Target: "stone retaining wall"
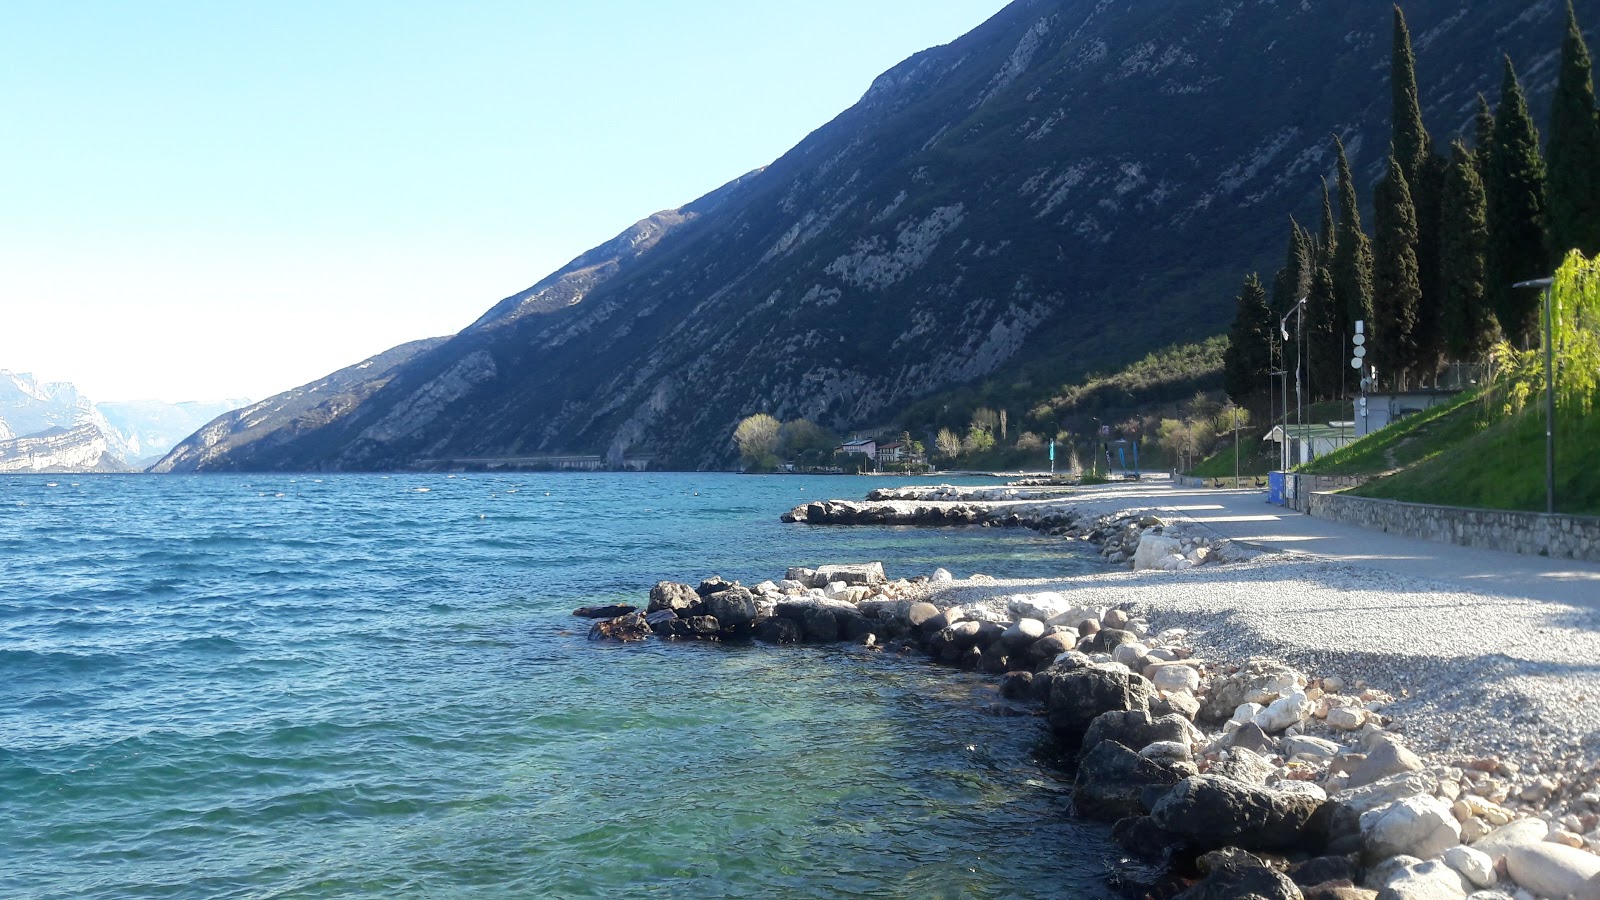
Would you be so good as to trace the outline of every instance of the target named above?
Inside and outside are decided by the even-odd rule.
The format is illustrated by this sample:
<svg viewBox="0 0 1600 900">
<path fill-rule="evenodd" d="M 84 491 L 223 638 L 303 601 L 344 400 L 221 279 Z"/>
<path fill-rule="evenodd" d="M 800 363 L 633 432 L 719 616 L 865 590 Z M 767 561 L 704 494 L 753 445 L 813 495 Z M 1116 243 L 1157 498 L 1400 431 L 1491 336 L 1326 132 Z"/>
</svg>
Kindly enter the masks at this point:
<svg viewBox="0 0 1600 900">
<path fill-rule="evenodd" d="M 1325 519 L 1424 539 L 1526 554 L 1600 562 L 1600 518 L 1426 505 L 1321 492 L 1310 495 L 1310 514 Z"/>
<path fill-rule="evenodd" d="M 1334 476 L 1291 473 L 1288 478 L 1287 495 L 1290 501 L 1288 505 L 1300 512 L 1309 512 L 1311 500 L 1318 493 L 1344 490 L 1362 485 L 1371 480 L 1375 476 L 1365 475 L 1338 475 Z"/>
</svg>

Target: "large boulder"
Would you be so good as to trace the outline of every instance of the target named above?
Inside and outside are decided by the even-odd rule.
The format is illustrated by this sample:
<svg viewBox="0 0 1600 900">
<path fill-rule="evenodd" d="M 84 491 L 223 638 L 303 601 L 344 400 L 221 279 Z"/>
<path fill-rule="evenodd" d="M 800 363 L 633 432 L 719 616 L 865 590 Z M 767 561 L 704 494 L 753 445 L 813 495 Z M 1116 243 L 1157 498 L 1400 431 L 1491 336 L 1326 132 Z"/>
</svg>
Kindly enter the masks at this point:
<svg viewBox="0 0 1600 900">
<path fill-rule="evenodd" d="M 1009 626 L 1000 636 L 1000 641 L 1008 651 L 1015 652 L 1026 648 L 1044 636 L 1046 627 L 1043 621 L 1032 618 L 1022 618 Z"/>
<path fill-rule="evenodd" d="M 1083 736 L 1079 755 L 1086 755 L 1103 741 L 1114 741 L 1130 748 L 1140 749 L 1158 742 L 1177 742 L 1187 746 L 1194 741 L 1196 730 L 1186 719 L 1174 714 L 1153 719 L 1148 709 L 1141 708 L 1130 710 L 1117 710 L 1104 713 L 1094 719 Z"/>
<path fill-rule="evenodd" d="M 1177 539 L 1151 531 L 1147 531 L 1141 535 L 1133 560 L 1134 570 L 1162 569 L 1167 567 L 1166 559 L 1173 557 L 1182 558 L 1181 544 Z"/>
<path fill-rule="evenodd" d="M 774 617 L 761 620 L 756 624 L 752 632 L 752 637 L 758 641 L 775 644 L 793 644 L 801 641 L 802 637 L 799 627 L 794 620 L 780 617 Z"/>
<path fill-rule="evenodd" d="M 1396 870 L 1384 880 L 1378 892 L 1378 900 L 1464 900 L 1467 896 L 1467 887 L 1457 873 L 1438 860 L 1411 861 Z"/>
<path fill-rule="evenodd" d="M 691 585 L 666 581 L 660 581 L 650 589 L 647 613 L 652 613 L 665 609 L 670 609 L 682 617 L 700 614 L 702 599 L 699 593 Z"/>
<path fill-rule="evenodd" d="M 575 617 L 595 619 L 606 618 L 616 618 L 636 611 L 638 607 L 628 604 L 611 604 L 611 605 L 579 607 L 572 612 Z"/>
<path fill-rule="evenodd" d="M 1485 854 L 1497 864 L 1504 859 L 1514 847 L 1544 842 L 1549 832 L 1549 825 L 1539 818 L 1528 818 L 1511 822 L 1492 831 L 1471 845 L 1475 849 Z"/>
<path fill-rule="evenodd" d="M 1263 787 L 1242 784 L 1224 777 L 1207 774 L 1186 779 L 1155 802 L 1151 814 L 1157 825 L 1201 847 L 1236 846 L 1249 851 L 1281 851 L 1314 844 L 1319 836 L 1318 812 L 1326 801 L 1312 793 L 1276 791 Z"/>
<path fill-rule="evenodd" d="M 1148 681 L 1141 676 L 1105 669 L 1091 667 L 1059 672 L 1053 678 L 1047 703 L 1047 714 L 1050 727 L 1058 739 L 1070 749 L 1076 748 L 1095 719 L 1105 712 L 1136 710 L 1147 710 L 1156 693 Z"/>
<path fill-rule="evenodd" d="M 1401 855 L 1427 859 L 1440 855 L 1446 850 L 1460 844 L 1460 824 L 1452 813 L 1450 804 L 1438 798 L 1427 796 L 1412 796 L 1366 812 L 1360 816 L 1360 832 L 1368 860 L 1379 860 Z"/>
<path fill-rule="evenodd" d="M 1539 896 L 1557 898 L 1575 897 L 1586 900 L 1600 896 L 1600 858 L 1582 850 L 1551 842 L 1512 846 L 1505 855 L 1508 873 L 1517 884 Z"/>
<path fill-rule="evenodd" d="M 596 621 L 588 634 L 588 639 L 593 641 L 614 640 L 625 642 L 643 641 L 651 636 L 652 630 L 642 613 L 633 612 L 622 616 Z"/>
<path fill-rule="evenodd" d="M 1374 740 L 1364 760 L 1350 772 L 1347 788 L 1358 788 L 1392 776 L 1421 770 L 1425 767 L 1420 759 L 1393 736 L 1383 735 Z"/>
<path fill-rule="evenodd" d="M 1194 772 L 1193 766 L 1161 762 L 1144 758 L 1128 747 L 1113 741 L 1104 741 L 1080 761 L 1075 779 L 1074 804 L 1079 816 L 1109 822 L 1145 814 L 1142 798 L 1149 787 L 1171 787 Z"/>
<path fill-rule="evenodd" d="M 1075 635 L 1063 632 L 1046 635 L 1028 646 L 1020 654 L 1023 660 L 1036 670 L 1051 665 L 1058 656 L 1074 649 L 1076 641 Z"/>
<path fill-rule="evenodd" d="M 740 586 L 735 586 L 705 596 L 705 605 L 707 614 L 717 619 L 724 629 L 734 629 L 750 625 L 757 619 L 758 610 L 754 595 L 747 589 Z"/>
<path fill-rule="evenodd" d="M 1078 645 L 1078 649 L 1087 654 L 1103 653 L 1110 654 L 1118 647 L 1124 644 L 1137 642 L 1137 635 L 1129 631 L 1112 628 L 1103 628 L 1097 632 L 1084 638 Z"/>
</svg>

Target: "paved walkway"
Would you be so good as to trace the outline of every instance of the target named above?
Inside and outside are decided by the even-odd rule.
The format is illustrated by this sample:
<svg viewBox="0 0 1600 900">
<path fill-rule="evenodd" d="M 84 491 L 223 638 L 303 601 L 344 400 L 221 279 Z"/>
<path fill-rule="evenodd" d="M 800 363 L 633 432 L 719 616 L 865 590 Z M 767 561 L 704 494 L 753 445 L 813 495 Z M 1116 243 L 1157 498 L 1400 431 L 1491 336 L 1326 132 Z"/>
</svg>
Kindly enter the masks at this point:
<svg viewBox="0 0 1600 900">
<path fill-rule="evenodd" d="M 1523 597 L 1600 610 L 1600 564 L 1513 554 L 1401 536 L 1320 519 L 1266 503 L 1266 491 L 1178 487 L 1164 481 L 1110 485 L 1092 490 L 1092 500 L 1121 501 L 1123 506 L 1149 505 L 1166 509 L 1207 526 L 1229 538 L 1271 550 L 1328 557 L 1394 573 L 1448 582 L 1473 593 Z"/>
</svg>

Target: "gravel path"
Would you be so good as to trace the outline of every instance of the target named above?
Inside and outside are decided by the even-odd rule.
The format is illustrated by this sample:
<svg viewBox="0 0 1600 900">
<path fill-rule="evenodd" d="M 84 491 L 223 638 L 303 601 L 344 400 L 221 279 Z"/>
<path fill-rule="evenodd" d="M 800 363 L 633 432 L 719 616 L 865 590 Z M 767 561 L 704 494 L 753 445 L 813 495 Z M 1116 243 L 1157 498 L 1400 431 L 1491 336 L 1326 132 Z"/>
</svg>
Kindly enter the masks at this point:
<svg viewBox="0 0 1600 900">
<path fill-rule="evenodd" d="M 938 592 L 939 603 L 968 602 L 999 594 L 1044 590 L 1083 595 L 1084 606 L 1129 606 L 1147 614 L 1156 628 L 1185 627 L 1195 633 L 1195 646 L 1208 655 L 1237 663 L 1253 656 L 1275 656 L 1319 676 L 1336 675 L 1392 692 L 1401 699 L 1391 711 L 1415 748 L 1451 761 L 1489 754 L 1514 757 L 1552 774 L 1592 770 L 1600 758 L 1600 611 L 1548 597 L 1591 598 L 1600 582 L 1600 567 L 1517 557 L 1439 545 L 1354 529 L 1343 554 L 1327 536 L 1306 541 L 1316 552 L 1285 552 L 1262 540 L 1268 551 L 1240 563 L 1204 566 L 1180 572 L 1110 570 L 1086 576 L 987 583 L 958 582 Z M 1166 486 L 1132 485 L 1079 492 L 1071 500 L 1080 512 L 1098 514 L 1141 508 L 1234 538 L 1262 526 L 1251 505 L 1247 516 L 1217 515 L 1219 495 L 1239 492 L 1183 492 Z M 1487 578 L 1512 565 L 1547 569 L 1562 576 L 1553 580 Z M 1302 525 L 1313 533 L 1329 524 L 1310 519 Z M 1296 535 L 1287 532 L 1278 543 L 1292 545 Z M 1240 503 L 1261 504 L 1255 494 Z"/>
</svg>

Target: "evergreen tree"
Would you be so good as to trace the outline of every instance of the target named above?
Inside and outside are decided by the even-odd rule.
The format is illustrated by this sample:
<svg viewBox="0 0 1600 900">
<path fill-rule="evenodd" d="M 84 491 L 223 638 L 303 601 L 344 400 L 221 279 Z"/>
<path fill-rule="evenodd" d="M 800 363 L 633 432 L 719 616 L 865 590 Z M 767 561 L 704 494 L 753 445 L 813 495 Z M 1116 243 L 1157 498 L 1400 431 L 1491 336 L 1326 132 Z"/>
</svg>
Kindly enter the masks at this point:
<svg viewBox="0 0 1600 900">
<path fill-rule="evenodd" d="M 1266 293 L 1257 275 L 1252 273 L 1245 280 L 1236 301 L 1236 312 L 1229 335 L 1229 344 L 1224 357 L 1224 384 L 1229 397 L 1242 406 L 1247 399 L 1269 388 L 1270 358 L 1270 344 L 1276 319 L 1267 303 Z"/>
<path fill-rule="evenodd" d="M 1407 25 L 1400 7 L 1396 5 L 1393 10 L 1393 36 L 1391 56 L 1392 128 L 1392 153 L 1397 158 L 1408 186 L 1415 184 L 1422 167 L 1431 153 L 1431 140 L 1423 123 L 1415 71 L 1415 58 Z"/>
<path fill-rule="evenodd" d="M 1487 212 L 1484 188 L 1475 154 L 1458 141 L 1452 145 L 1452 156 L 1445 182 L 1442 244 L 1445 279 L 1445 319 L 1446 352 L 1453 360 L 1480 358 L 1497 339 L 1499 327 L 1485 299 L 1485 255 L 1488 238 Z"/>
<path fill-rule="evenodd" d="M 1291 228 L 1284 266 L 1278 272 L 1274 280 L 1270 306 L 1274 315 L 1280 317 L 1290 310 L 1299 299 L 1305 296 L 1309 287 L 1314 250 L 1312 238 L 1291 216 Z"/>
<path fill-rule="evenodd" d="M 1355 320 L 1371 320 L 1372 304 L 1372 255 L 1371 244 L 1362 229 L 1357 196 L 1350 167 L 1342 141 L 1335 136 L 1338 172 L 1339 222 L 1331 269 L 1334 313 L 1332 333 L 1323 337 L 1332 341 L 1334 357 L 1342 366 L 1332 372 L 1333 383 L 1322 383 L 1329 396 L 1337 396 L 1344 381 L 1343 361 Z"/>
<path fill-rule="evenodd" d="M 1572 248 L 1591 256 L 1600 251 L 1600 122 L 1596 116 L 1591 59 L 1570 0 L 1567 5 L 1567 29 L 1550 122 L 1547 187 L 1550 269 L 1558 267 Z"/>
<path fill-rule="evenodd" d="M 1387 377 L 1403 387 L 1409 374 L 1425 365 L 1419 358 L 1416 330 L 1421 298 L 1417 259 L 1418 229 L 1415 210 L 1401 161 L 1391 152 L 1388 174 L 1376 188 L 1374 215 L 1376 235 L 1374 245 L 1383 249 L 1374 256 L 1373 279 L 1375 309 L 1368 329 L 1371 364 L 1377 366 L 1380 377 Z"/>
<path fill-rule="evenodd" d="M 1489 229 L 1486 259 L 1486 292 L 1508 339 L 1528 347 L 1538 332 L 1537 313 L 1540 297 L 1537 291 L 1512 288 L 1513 283 L 1549 276 L 1545 234 L 1546 218 L 1544 190 L 1545 168 L 1539 149 L 1539 138 L 1510 58 L 1506 58 L 1502 94 L 1496 114 L 1485 187 Z"/>
<path fill-rule="evenodd" d="M 1322 202 L 1321 229 L 1317 248 L 1322 262 L 1330 266 L 1337 243 L 1336 228 L 1332 201 L 1327 183 L 1325 178 L 1322 183 Z"/>
<path fill-rule="evenodd" d="M 1486 178 L 1488 164 L 1492 149 L 1495 115 L 1483 94 L 1479 93 L 1477 97 L 1477 111 L 1475 117 L 1475 154 L 1480 178 Z"/>
<path fill-rule="evenodd" d="M 1342 317 L 1335 295 L 1333 274 L 1328 265 L 1320 263 L 1313 268 L 1304 316 L 1304 335 L 1301 339 L 1302 350 L 1290 355 L 1297 359 L 1304 355 L 1305 396 L 1308 402 L 1319 397 L 1331 397 L 1338 393 L 1343 373 L 1341 367 L 1346 365 L 1342 334 L 1339 330 Z M 1295 332 L 1291 330 L 1291 339 L 1295 338 Z"/>
</svg>

